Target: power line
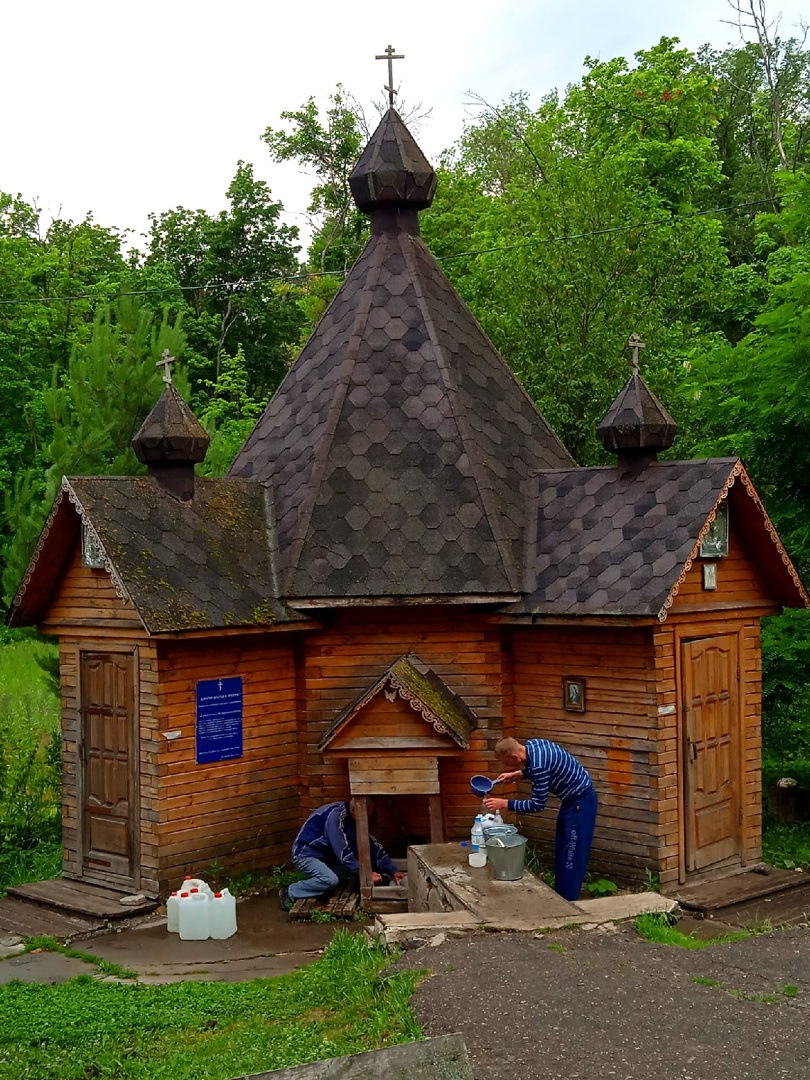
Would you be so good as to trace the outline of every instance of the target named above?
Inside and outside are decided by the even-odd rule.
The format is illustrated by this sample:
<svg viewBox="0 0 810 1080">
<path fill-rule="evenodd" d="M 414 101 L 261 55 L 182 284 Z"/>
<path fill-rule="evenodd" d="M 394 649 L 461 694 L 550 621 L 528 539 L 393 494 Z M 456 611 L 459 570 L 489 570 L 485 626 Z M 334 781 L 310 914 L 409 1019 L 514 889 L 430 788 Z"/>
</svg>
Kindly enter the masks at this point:
<svg viewBox="0 0 810 1080">
<path fill-rule="evenodd" d="M 626 225 L 610 227 L 551 237 L 530 237 L 512 244 L 455 253 L 436 258 L 440 262 L 512 250 L 523 247 L 570 241 L 648 228 L 658 225 L 767 204 L 773 204 L 773 199 L 762 199 L 680 214 L 675 214 Z M 199 292 L 223 289 L 232 290 L 266 284 L 279 284 L 332 276 L 345 277 L 347 270 L 336 271 L 302 272 L 297 274 L 267 278 L 244 279 L 228 282 L 212 282 L 187 286 L 175 285 L 135 290 L 109 291 L 108 298 L 144 296 L 172 292 Z M 0 298 L 0 306 L 12 306 L 26 304 L 68 302 L 87 300 L 100 300 L 106 298 L 103 292 L 56 296 L 21 298 Z"/>
</svg>

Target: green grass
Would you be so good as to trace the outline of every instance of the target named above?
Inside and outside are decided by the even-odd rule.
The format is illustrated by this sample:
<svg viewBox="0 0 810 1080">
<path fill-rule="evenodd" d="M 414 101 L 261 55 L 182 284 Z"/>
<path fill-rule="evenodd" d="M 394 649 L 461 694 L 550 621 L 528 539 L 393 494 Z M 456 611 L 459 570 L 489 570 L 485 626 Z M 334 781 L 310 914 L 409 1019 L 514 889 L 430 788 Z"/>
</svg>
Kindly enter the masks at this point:
<svg viewBox="0 0 810 1080">
<path fill-rule="evenodd" d="M 362 935 L 339 931 L 321 959 L 287 976 L 238 984 L 189 982 L 157 987 L 102 983 L 87 975 L 60 985 L 9 983 L 0 994 L 0 1078 L 11 1080 L 197 1080 L 221 1080 L 246 1073 L 275 1069 L 421 1038 L 421 1032 L 411 1013 L 408 1001 L 420 976 L 412 972 L 385 975 L 391 957 L 380 945 L 370 945 Z"/>
<path fill-rule="evenodd" d="M 57 656 L 55 646 L 41 640 L 30 638 L 0 645 L 0 895 L 11 885 L 58 875 L 61 869 L 60 744 L 59 734 L 60 720 L 59 699 L 55 690 L 54 671 Z"/>
<path fill-rule="evenodd" d="M 122 979 L 137 979 L 137 973 L 113 962 L 104 960 L 91 953 L 64 945 L 54 937 L 48 936 L 26 938 L 24 951 L 28 953 L 45 951 L 58 953 L 67 957 L 75 958 L 96 966 L 100 975 L 111 976 Z"/>
<path fill-rule="evenodd" d="M 799 869 L 810 870 L 810 822 L 793 823 L 785 822 L 766 816 L 763 820 L 763 860 L 776 867 L 788 869 Z"/>
<path fill-rule="evenodd" d="M 731 932 L 709 940 L 699 939 L 690 934 L 685 934 L 679 931 L 668 916 L 652 913 L 642 915 L 636 918 L 634 924 L 637 931 L 645 940 L 656 943 L 681 947 L 689 949 L 701 949 L 711 945 L 726 943 L 742 940 L 750 936 L 749 931 Z"/>
</svg>

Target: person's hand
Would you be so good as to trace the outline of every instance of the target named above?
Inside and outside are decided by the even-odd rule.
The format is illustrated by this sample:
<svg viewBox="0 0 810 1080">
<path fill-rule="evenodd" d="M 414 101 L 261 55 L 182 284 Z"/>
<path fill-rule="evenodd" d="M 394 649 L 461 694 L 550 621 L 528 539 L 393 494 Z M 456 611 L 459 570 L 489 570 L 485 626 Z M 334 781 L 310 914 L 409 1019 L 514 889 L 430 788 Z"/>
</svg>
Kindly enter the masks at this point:
<svg viewBox="0 0 810 1080">
<path fill-rule="evenodd" d="M 500 798 L 489 797 L 485 799 L 485 804 L 489 812 L 494 812 L 500 810 L 508 810 L 508 800 Z"/>
<path fill-rule="evenodd" d="M 372 880 L 373 884 L 381 884 L 382 880 L 382 875 L 377 872 L 372 872 Z"/>
<path fill-rule="evenodd" d="M 394 880 L 397 885 L 401 884 L 401 883 L 405 876 L 404 872 L 397 871 L 394 876 Z"/>
<path fill-rule="evenodd" d="M 523 774 L 521 770 L 502 772 L 496 779 L 495 783 L 511 782 L 521 778 Z"/>
</svg>

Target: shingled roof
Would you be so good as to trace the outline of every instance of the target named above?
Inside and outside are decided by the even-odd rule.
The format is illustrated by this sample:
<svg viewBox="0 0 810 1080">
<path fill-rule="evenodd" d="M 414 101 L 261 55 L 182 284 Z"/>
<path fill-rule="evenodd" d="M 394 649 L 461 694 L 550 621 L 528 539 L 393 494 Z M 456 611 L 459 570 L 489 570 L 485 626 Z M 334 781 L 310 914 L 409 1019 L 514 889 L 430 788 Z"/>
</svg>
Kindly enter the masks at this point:
<svg viewBox="0 0 810 1080">
<path fill-rule="evenodd" d="M 146 629 L 152 633 L 207 628 L 273 625 L 302 619 L 275 598 L 275 578 L 264 491 L 261 485 L 235 480 L 196 479 L 193 500 L 183 502 L 171 497 L 154 477 L 65 478 L 23 584 L 15 597 L 9 623 L 24 626 L 41 618 L 65 561 L 61 557 L 82 521 L 93 531 L 101 546 L 105 565 L 122 597 L 132 601 Z M 42 565 L 33 590 L 29 591 L 28 584 L 40 561 Z"/>
<path fill-rule="evenodd" d="M 433 188 L 414 152 L 415 144 L 395 111 L 390 109 L 372 138 L 373 153 L 364 153 L 356 183 L 372 219 L 372 237 L 236 459 L 228 475 L 262 480 L 271 490 L 277 527 L 281 595 L 290 598 L 457 596 L 496 598 L 520 593 L 529 478 L 540 469 L 575 465 L 436 263 L 419 236 L 416 207 L 429 204 Z M 374 161 L 386 174 L 374 181 Z"/>
<path fill-rule="evenodd" d="M 449 688 L 445 682 L 415 654 L 408 654 L 398 658 L 373 685 L 364 691 L 337 716 L 319 742 L 319 749 L 325 749 L 340 731 L 346 726 L 369 701 L 381 692 L 394 692 L 407 701 L 436 731 L 449 735 L 456 744 L 464 749 L 468 749 L 471 732 L 478 727 L 478 718 L 462 698 Z"/>
<path fill-rule="evenodd" d="M 636 475 L 614 467 L 551 471 L 536 477 L 536 529 L 526 561 L 534 567 L 534 580 L 525 597 L 508 611 L 536 615 L 616 615 L 665 617 L 674 589 L 696 554 L 699 540 L 719 502 L 731 493 L 735 503 L 735 520 L 746 520 L 737 530 L 755 550 L 758 563 L 768 575 L 774 595 L 790 606 L 807 600 L 804 589 L 764 511 L 741 462 L 734 458 L 650 463 Z"/>
</svg>

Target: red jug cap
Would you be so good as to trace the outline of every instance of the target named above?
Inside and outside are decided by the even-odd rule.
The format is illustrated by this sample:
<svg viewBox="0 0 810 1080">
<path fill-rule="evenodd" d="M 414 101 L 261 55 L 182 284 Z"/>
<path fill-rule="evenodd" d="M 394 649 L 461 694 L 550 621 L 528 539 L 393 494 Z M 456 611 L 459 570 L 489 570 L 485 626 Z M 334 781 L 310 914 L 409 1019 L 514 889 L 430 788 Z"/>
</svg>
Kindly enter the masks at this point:
<svg viewBox="0 0 810 1080">
<path fill-rule="evenodd" d="M 199 889 L 195 887 L 194 887 L 190 889 L 191 894 L 192 893 L 198 893 L 199 891 Z"/>
<path fill-rule="evenodd" d="M 189 893 L 185 891 L 180 894 L 182 898 L 187 898 L 189 895 Z"/>
<path fill-rule="evenodd" d="M 215 898 L 220 898 L 222 897 L 222 893 L 221 892 L 217 892 L 214 894 Z"/>
</svg>

